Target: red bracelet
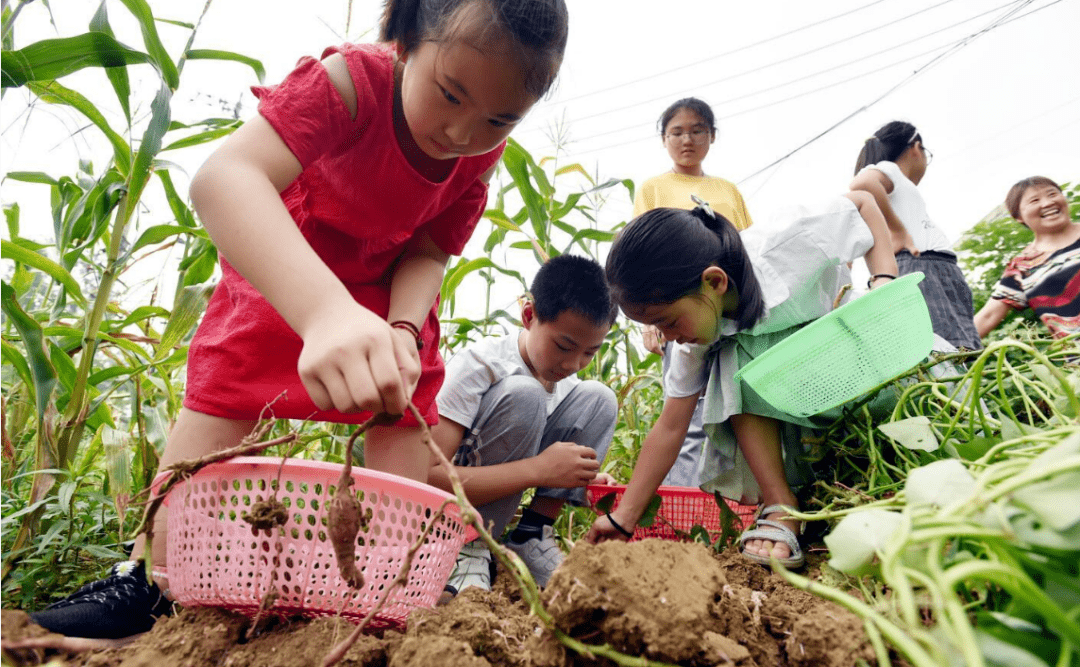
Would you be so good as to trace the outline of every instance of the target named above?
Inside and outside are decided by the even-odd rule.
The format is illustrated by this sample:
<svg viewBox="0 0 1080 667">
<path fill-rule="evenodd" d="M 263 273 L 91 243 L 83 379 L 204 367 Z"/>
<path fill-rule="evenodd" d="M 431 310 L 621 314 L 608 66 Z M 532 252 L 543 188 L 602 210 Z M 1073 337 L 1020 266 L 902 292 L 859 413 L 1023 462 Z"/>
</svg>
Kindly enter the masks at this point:
<svg viewBox="0 0 1080 667">
<path fill-rule="evenodd" d="M 423 340 L 421 337 L 419 329 L 414 323 L 404 320 L 397 320 L 390 323 L 390 327 L 407 330 L 413 336 L 418 351 L 423 349 Z"/>
</svg>

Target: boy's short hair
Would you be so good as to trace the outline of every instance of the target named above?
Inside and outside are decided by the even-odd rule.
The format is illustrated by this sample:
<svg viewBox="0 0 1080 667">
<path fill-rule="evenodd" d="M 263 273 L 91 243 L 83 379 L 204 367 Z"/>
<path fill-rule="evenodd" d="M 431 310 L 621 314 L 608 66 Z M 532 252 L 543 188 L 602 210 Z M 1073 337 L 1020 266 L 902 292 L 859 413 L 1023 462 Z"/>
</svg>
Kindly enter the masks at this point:
<svg viewBox="0 0 1080 667">
<path fill-rule="evenodd" d="M 596 261 L 583 257 L 565 254 L 550 259 L 541 266 L 531 285 L 531 294 L 535 312 L 541 322 L 552 322 L 563 312 L 569 310 L 577 313 L 599 326 L 612 326 L 618 311 L 605 278 L 604 270 Z"/>
</svg>

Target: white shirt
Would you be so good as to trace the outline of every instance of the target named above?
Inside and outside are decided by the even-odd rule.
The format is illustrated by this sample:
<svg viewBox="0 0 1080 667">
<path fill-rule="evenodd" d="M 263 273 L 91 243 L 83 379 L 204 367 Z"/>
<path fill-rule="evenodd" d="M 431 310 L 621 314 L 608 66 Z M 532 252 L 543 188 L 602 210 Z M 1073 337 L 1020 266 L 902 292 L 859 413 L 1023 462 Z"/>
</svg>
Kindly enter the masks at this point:
<svg viewBox="0 0 1080 667">
<path fill-rule="evenodd" d="M 467 427 L 473 423 L 478 413 L 482 397 L 494 384 L 511 375 L 522 375 L 534 377 L 520 354 L 518 340 L 521 331 L 516 331 L 506 336 L 485 338 L 458 351 L 446 364 L 445 381 L 436 398 L 439 414 L 457 423 Z M 547 412 L 550 417 L 558 405 L 582 380 L 573 374 L 555 384 L 548 397 Z"/>
<path fill-rule="evenodd" d="M 935 251 L 952 253 L 950 242 L 942 230 L 930 219 L 925 202 L 916 185 L 908 179 L 894 162 L 883 161 L 873 165 L 869 165 L 863 169 L 875 169 L 886 175 L 893 184 L 893 190 L 888 195 L 889 203 L 907 231 L 911 234 L 917 249 L 921 251 Z"/>
</svg>

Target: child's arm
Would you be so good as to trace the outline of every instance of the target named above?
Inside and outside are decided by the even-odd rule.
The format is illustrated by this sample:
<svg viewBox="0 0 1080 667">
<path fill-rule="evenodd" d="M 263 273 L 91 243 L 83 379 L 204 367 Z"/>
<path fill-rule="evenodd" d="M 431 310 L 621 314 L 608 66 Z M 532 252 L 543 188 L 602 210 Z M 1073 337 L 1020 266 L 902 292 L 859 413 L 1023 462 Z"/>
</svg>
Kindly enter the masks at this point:
<svg viewBox="0 0 1080 667">
<path fill-rule="evenodd" d="M 594 480 L 600 467 L 594 449 L 568 442 L 556 442 L 546 448 L 536 456 L 499 464 L 475 466 L 455 466 L 455 470 L 462 481 L 466 496 L 473 505 L 480 506 L 534 487 L 571 488 L 583 486 Z M 439 424 L 432 428 L 432 435 L 440 449 L 451 459 L 459 446 L 464 432 L 464 426 L 440 415 Z M 428 484 L 453 492 L 447 473 L 441 465 L 435 464 L 429 472 Z"/>
<path fill-rule="evenodd" d="M 887 175 L 877 169 L 864 169 L 854 178 L 849 187 L 853 191 L 864 191 L 870 193 L 873 197 L 884 218 L 891 233 L 891 247 L 894 254 L 905 249 L 917 257 L 920 251 L 915 245 L 913 238 L 893 209 L 888 199 L 888 195 L 894 187 L 892 182 Z"/>
<path fill-rule="evenodd" d="M 668 397 L 665 401 L 661 414 L 645 439 L 630 483 L 618 507 L 610 513 L 617 524 L 626 530 L 633 531 L 659 486 L 677 459 L 698 401 L 698 394 L 679 398 Z M 597 518 L 586 537 L 591 544 L 610 539 L 625 539 L 605 515 Z"/>
<path fill-rule="evenodd" d="M 876 203 L 876 199 L 865 191 L 853 191 L 844 195 L 852 201 L 872 234 L 875 243 L 863 257 L 872 276 L 879 275 L 898 276 L 898 268 L 891 243 L 889 230 L 883 213 Z M 871 289 L 884 284 L 884 278 L 880 278 L 871 282 Z"/>
<path fill-rule="evenodd" d="M 192 180 L 191 195 L 201 220 L 223 255 L 268 300 L 305 343 L 297 366 L 302 380 L 314 403 L 322 409 L 335 408 L 342 411 L 369 410 L 404 413 L 408 397 L 392 351 L 404 344 L 383 319 L 356 302 L 341 282 L 307 243 L 278 195 L 302 170 L 299 162 L 268 122 L 259 114 L 240 127 L 207 161 Z"/>
</svg>

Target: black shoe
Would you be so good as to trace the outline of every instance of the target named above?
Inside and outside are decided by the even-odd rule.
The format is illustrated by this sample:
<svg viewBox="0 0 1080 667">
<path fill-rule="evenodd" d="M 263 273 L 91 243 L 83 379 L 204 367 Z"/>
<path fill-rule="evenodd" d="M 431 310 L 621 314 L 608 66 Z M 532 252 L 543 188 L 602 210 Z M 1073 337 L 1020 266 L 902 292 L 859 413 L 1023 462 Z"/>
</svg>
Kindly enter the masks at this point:
<svg viewBox="0 0 1080 667">
<path fill-rule="evenodd" d="M 85 585 L 68 597 L 29 615 L 34 622 L 52 632 L 74 637 L 118 639 L 145 632 L 152 628 L 157 617 L 170 614 L 172 605 L 156 584 L 147 582 L 144 560 L 120 562 L 113 566 L 107 578 Z"/>
</svg>

